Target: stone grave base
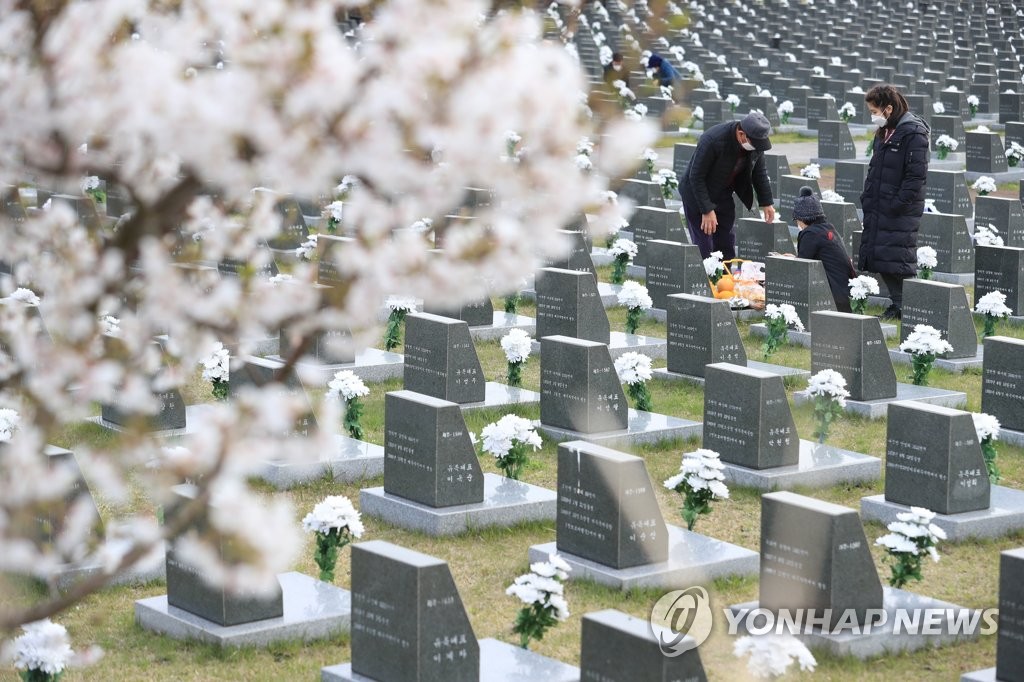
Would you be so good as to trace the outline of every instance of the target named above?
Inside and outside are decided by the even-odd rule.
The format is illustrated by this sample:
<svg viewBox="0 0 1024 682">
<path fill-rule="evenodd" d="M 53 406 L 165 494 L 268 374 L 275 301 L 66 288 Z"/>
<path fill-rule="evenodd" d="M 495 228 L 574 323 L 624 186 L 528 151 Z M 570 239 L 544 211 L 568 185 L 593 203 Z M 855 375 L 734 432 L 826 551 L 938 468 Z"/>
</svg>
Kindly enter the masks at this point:
<svg viewBox="0 0 1024 682">
<path fill-rule="evenodd" d="M 999 441 L 1020 447 L 1024 447 L 1024 431 L 1018 431 L 1002 428 L 1001 427 L 999 435 Z"/>
<path fill-rule="evenodd" d="M 998 682 L 998 679 L 996 675 L 996 667 L 985 669 L 963 674 L 960 678 L 960 682 Z"/>
<path fill-rule="evenodd" d="M 241 345 L 247 346 L 248 350 L 248 354 L 262 357 L 279 354 L 279 336 L 275 335 L 271 337 L 244 339 Z"/>
<path fill-rule="evenodd" d="M 578 682 L 580 678 L 580 669 L 514 645 L 489 638 L 479 641 L 480 655 L 480 682 Z M 321 670 L 321 682 L 378 682 L 380 681 L 353 672 L 351 662 L 338 665 L 326 667 Z"/>
<path fill-rule="evenodd" d="M 829 487 L 842 483 L 865 483 L 878 481 L 881 477 L 882 463 L 878 458 L 806 440 L 800 440 L 799 464 L 758 470 L 725 462 L 723 473 L 727 482 L 731 485 L 753 488 L 764 491 L 790 490 L 796 487 L 817 488 Z"/>
<path fill-rule="evenodd" d="M 965 178 L 968 183 L 972 183 L 982 176 L 987 176 L 993 178 L 997 184 L 1016 182 L 1024 179 L 1024 168 L 1019 166 L 1010 169 L 1006 172 L 991 173 L 983 172 L 965 171 Z"/>
<path fill-rule="evenodd" d="M 961 152 L 952 152 L 948 153 L 945 159 L 939 159 L 938 153 L 933 151 L 928 165 L 929 169 L 958 171 L 963 170 L 966 166 L 966 154 Z"/>
<path fill-rule="evenodd" d="M 618 293 L 622 285 L 613 285 L 606 282 L 598 281 L 598 291 L 605 309 L 618 306 Z M 524 299 L 532 300 L 536 299 L 536 290 L 532 287 L 524 289 L 519 293 Z"/>
<path fill-rule="evenodd" d="M 1008 316 L 1010 317 L 1000 319 L 997 323 L 996 327 L 998 332 L 1000 325 L 1006 324 L 1012 326 L 1024 326 L 1024 316 Z M 974 314 L 975 319 L 983 322 L 985 315 L 978 313 Z"/>
<path fill-rule="evenodd" d="M 350 370 L 365 382 L 375 383 L 402 377 L 404 369 L 404 355 L 372 348 L 360 351 L 356 356 L 354 362 L 329 365 L 323 364 L 298 363 L 299 368 L 313 367 L 321 373 L 324 385 L 331 380 L 338 371 Z M 276 362 L 286 361 L 276 354 L 267 358 Z"/>
<path fill-rule="evenodd" d="M 895 397 L 865 401 L 847 399 L 844 411 L 872 419 L 882 419 L 887 415 L 888 407 L 893 402 L 909 400 L 955 408 L 963 408 L 966 404 L 966 393 L 925 386 L 918 386 L 911 384 L 897 383 L 897 393 Z M 811 402 L 812 398 L 807 395 L 806 390 L 793 393 L 794 403 L 798 405 Z"/>
<path fill-rule="evenodd" d="M 471 336 L 475 341 L 488 340 L 499 340 L 513 329 L 521 329 L 534 337 L 536 330 L 536 322 L 534 318 L 494 310 L 492 324 L 488 326 L 473 326 L 469 327 Z"/>
<path fill-rule="evenodd" d="M 806 370 L 748 360 L 746 364 L 747 368 L 781 376 L 785 378 L 790 377 L 805 381 L 810 377 L 810 372 Z M 705 377 L 672 372 L 665 368 L 657 368 L 653 370 L 654 378 L 687 382 L 702 386 L 705 385 Z"/>
<path fill-rule="evenodd" d="M 628 278 L 646 280 L 646 266 L 642 266 L 630 264 L 627 267 L 626 274 Z"/>
<path fill-rule="evenodd" d="M 137 585 L 166 580 L 166 574 L 165 551 L 162 549 L 155 553 L 156 559 L 148 562 L 144 561 L 125 572 L 117 574 L 108 585 Z M 101 571 L 101 566 L 97 564 L 91 565 L 69 565 L 59 568 L 56 573 L 44 576 L 40 575 L 34 576 L 40 581 L 54 586 L 62 592 L 68 590 L 76 583 L 93 576 Z"/>
<path fill-rule="evenodd" d="M 834 167 L 837 162 L 867 162 L 867 159 L 863 159 L 855 157 L 842 159 L 813 157 L 815 158 L 811 158 L 810 163 L 815 163 L 822 167 Z M 863 149 L 856 149 L 857 153 L 862 153 Z M 866 143 L 861 143 L 862 145 Z"/>
<path fill-rule="evenodd" d="M 224 647 L 263 647 L 275 642 L 295 640 L 310 641 L 328 638 L 350 630 L 351 595 L 348 591 L 296 572 L 287 572 L 278 575 L 283 593 L 283 616 L 232 626 L 221 626 L 178 608 L 168 606 L 166 595 L 135 601 L 135 621 L 141 628 L 182 640 L 195 640 Z"/>
<path fill-rule="evenodd" d="M 338 481 L 348 482 L 372 478 L 383 475 L 384 459 L 384 448 L 378 445 L 358 440 L 340 434 L 334 436 L 335 450 L 315 461 L 286 462 L 274 461 L 267 462 L 264 468 L 257 477 L 279 490 L 284 490 L 328 476 Z"/>
<path fill-rule="evenodd" d="M 608 253 L 608 248 L 601 246 L 594 246 L 590 252 L 591 260 L 596 267 L 611 265 L 615 259 Z M 620 236 L 616 238 L 621 238 L 621 231 Z"/>
<path fill-rule="evenodd" d="M 496 474 L 484 473 L 484 502 L 439 508 L 435 508 L 384 492 L 383 486 L 360 490 L 360 511 L 367 516 L 381 519 L 397 527 L 422 532 L 431 536 L 452 535 L 477 528 L 493 526 L 509 527 L 522 523 L 542 520 L 555 521 L 557 493 L 520 481 L 515 481 Z"/>
<path fill-rule="evenodd" d="M 667 340 L 662 338 L 642 335 L 628 334 L 616 331 L 612 331 L 610 335 L 609 352 L 613 361 L 627 352 L 638 352 L 655 359 L 665 359 L 667 354 Z M 538 339 L 531 342 L 531 353 L 536 356 L 540 354 L 541 344 Z"/>
<path fill-rule="evenodd" d="M 167 438 L 181 436 L 186 436 L 194 432 L 195 419 L 205 410 L 210 409 L 211 405 L 201 404 L 189 405 L 185 407 L 186 426 L 182 429 L 170 429 L 151 432 L 149 435 L 156 438 Z M 88 419 L 87 421 L 97 424 L 102 427 L 117 432 L 125 432 L 122 426 L 104 420 L 101 414 Z"/>
<path fill-rule="evenodd" d="M 973 286 L 975 277 L 973 272 L 965 273 L 953 273 L 934 271 L 933 270 L 931 280 L 939 282 L 965 286 Z"/>
<path fill-rule="evenodd" d="M 758 319 L 762 319 L 764 315 L 764 309 L 745 308 L 747 309 L 735 309 L 731 311 L 734 317 L 738 320 L 744 321 Z M 667 323 L 667 310 L 658 308 L 652 308 L 643 312 L 647 317 L 662 323 Z"/>
<path fill-rule="evenodd" d="M 587 433 L 545 425 L 538 421 L 534 422 L 535 426 L 546 435 L 558 441 L 575 440 L 583 440 L 609 447 L 627 447 L 642 443 L 656 443 L 664 440 L 697 438 L 702 435 L 703 427 L 701 423 L 657 413 L 628 409 L 628 429 L 622 430 Z"/>
<path fill-rule="evenodd" d="M 990 509 L 946 515 L 937 514 L 932 522 L 944 530 L 950 541 L 959 541 L 971 538 L 998 538 L 1024 528 L 1024 492 L 995 484 L 991 489 L 991 504 Z M 897 514 L 909 511 L 909 507 L 886 501 L 883 494 L 861 498 L 861 515 L 866 520 L 874 520 L 886 524 L 897 520 Z"/>
<path fill-rule="evenodd" d="M 810 348 L 812 347 L 811 332 L 806 331 L 802 332 L 791 329 L 788 332 L 788 342 Z M 882 333 L 885 338 L 891 338 L 898 336 L 898 329 L 897 325 L 886 323 L 880 323 Z M 766 323 L 755 323 L 750 326 L 750 333 L 754 336 L 763 338 L 767 336 L 767 327 Z"/>
<path fill-rule="evenodd" d="M 522 404 L 539 403 L 540 399 L 539 393 L 525 389 L 512 387 L 494 382 L 486 382 L 485 389 L 485 398 L 483 402 L 464 403 L 459 405 L 461 409 L 466 410 L 484 409 Z"/>
<path fill-rule="evenodd" d="M 628 590 L 640 588 L 677 589 L 693 585 L 704 585 L 717 578 L 731 575 L 756 576 L 759 572 L 759 556 L 757 552 L 693 532 L 674 525 L 667 525 L 669 537 L 669 561 L 619 569 L 612 568 L 557 549 L 555 541 L 532 546 L 529 551 L 530 562 L 546 561 L 549 554 L 557 552 L 572 567 L 569 580 L 586 579 L 617 589 Z"/>
<path fill-rule="evenodd" d="M 836 657 L 852 656 L 862 660 L 886 655 L 901 651 L 909 651 L 977 640 L 978 634 L 948 634 L 955 629 L 950 626 L 952 614 L 946 613 L 937 623 L 942 625 L 932 625 L 927 628 L 938 630 L 944 634 L 925 634 L 925 615 L 921 614 L 918 620 L 920 631 L 916 634 L 908 634 L 905 625 L 899 633 L 895 633 L 896 609 L 951 609 L 955 612 L 962 608 L 953 604 L 906 591 L 885 586 L 883 590 L 883 607 L 887 615 L 887 621 L 882 625 L 870 628 L 867 633 L 854 634 L 849 627 L 836 634 L 816 628 L 809 634 L 795 634 L 796 638 L 810 648 L 823 650 Z M 758 601 L 731 606 L 730 611 L 735 615 L 748 612 L 758 608 Z M 747 635 L 746 620 L 744 616 L 740 622 L 739 634 Z M 762 625 L 765 617 L 758 617 L 755 625 Z M 783 633 L 790 631 L 783 625 Z"/>
<path fill-rule="evenodd" d="M 949 359 L 941 358 L 936 358 L 934 362 L 933 367 L 951 372 L 960 373 L 969 368 L 983 368 L 983 345 L 978 345 L 977 352 L 973 357 Z M 912 354 L 901 351 L 898 349 L 889 349 L 889 354 L 892 362 L 907 365 L 912 365 Z"/>
</svg>

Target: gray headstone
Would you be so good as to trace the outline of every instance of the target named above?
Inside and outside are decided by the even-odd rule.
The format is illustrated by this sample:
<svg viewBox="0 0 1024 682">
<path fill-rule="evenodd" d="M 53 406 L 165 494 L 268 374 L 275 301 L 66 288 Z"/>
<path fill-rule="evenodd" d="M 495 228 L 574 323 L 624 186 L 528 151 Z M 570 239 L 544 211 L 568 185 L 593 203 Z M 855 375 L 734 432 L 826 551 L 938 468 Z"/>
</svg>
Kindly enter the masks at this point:
<svg viewBox="0 0 1024 682">
<path fill-rule="evenodd" d="M 998 633 L 996 648 L 996 679 L 1008 682 L 1024 682 L 1024 636 L 1024 548 L 1002 551 L 1000 559 Z"/>
<path fill-rule="evenodd" d="M 24 537 L 31 537 L 41 545 L 50 547 L 65 530 L 66 525 L 71 519 L 68 512 L 74 507 L 84 506 L 90 510 L 92 519 L 87 537 L 89 542 L 99 541 L 102 535 L 103 523 L 92 494 L 82 474 L 74 453 L 69 450 L 48 444 L 43 452 L 47 462 L 47 470 L 53 472 L 60 471 L 67 472 L 73 477 L 73 481 L 60 502 L 50 501 L 35 519 L 35 528 L 24 533 Z M 16 529 L 18 525 L 17 518 L 8 520 Z"/>
<path fill-rule="evenodd" d="M 733 120 L 733 113 L 730 106 L 727 102 L 720 100 L 706 100 L 702 106 L 704 110 L 703 129 L 706 130 L 712 126 L 723 122 Z"/>
<path fill-rule="evenodd" d="M 878 317 L 835 312 L 814 312 L 811 316 L 815 321 L 815 332 L 812 336 L 812 375 L 824 369 L 832 369 L 840 373 L 846 380 L 851 399 L 861 401 L 894 398 L 897 394 L 896 378 Z"/>
<path fill-rule="evenodd" d="M 240 365 L 231 369 L 228 389 L 230 397 L 234 397 L 248 386 L 261 387 L 275 381 L 279 383 L 291 394 L 301 397 L 309 406 L 309 399 L 301 382 L 292 369 L 280 377 L 280 372 L 285 365 L 280 361 L 248 355 Z M 311 404 L 307 413 L 297 419 L 291 434 L 296 435 L 307 436 L 317 428 L 317 422 Z"/>
<path fill-rule="evenodd" d="M 806 330 L 812 332 L 810 313 L 822 310 L 836 310 L 835 302 L 821 261 L 805 259 L 780 257 L 767 257 L 766 262 L 765 274 L 766 304 L 792 304 Z"/>
<path fill-rule="evenodd" d="M 772 223 L 766 223 L 762 218 L 740 218 L 735 229 L 736 248 L 737 256 L 749 260 L 764 262 L 771 252 L 780 253 L 796 253 L 790 233 L 788 225 L 784 222 L 777 220 Z"/>
<path fill-rule="evenodd" d="M 929 325 L 942 332 L 942 337 L 952 345 L 954 350 L 942 357 L 954 359 L 974 357 L 977 353 L 978 337 L 964 287 L 930 280 L 909 279 L 904 282 L 904 300 L 902 308 L 901 335 L 902 344 L 918 324 Z"/>
<path fill-rule="evenodd" d="M 824 120 L 818 124 L 818 157 L 825 159 L 857 159 L 857 153 L 850 132 L 848 124 L 842 121 Z"/>
<path fill-rule="evenodd" d="M 543 424 L 584 433 L 594 433 L 626 429 L 628 425 L 628 405 L 609 353 L 607 345 L 565 336 L 541 337 L 541 380 L 540 417 Z"/>
<path fill-rule="evenodd" d="M 1024 316 L 1024 248 L 976 246 L 974 302 L 976 306 L 982 296 L 993 291 L 999 291 L 1007 296 L 1006 305 L 1011 308 L 1013 316 Z"/>
<path fill-rule="evenodd" d="M 406 390 L 387 393 L 385 399 L 385 437 L 384 488 L 386 492 L 435 508 L 483 502 L 485 481 L 460 408 L 455 403 Z"/>
<path fill-rule="evenodd" d="M 1008 148 L 1013 142 L 1024 145 L 1024 121 L 1016 121 L 1012 122 L 1008 122 L 1005 126 L 1005 144 Z"/>
<path fill-rule="evenodd" d="M 853 202 L 858 209 L 862 207 L 860 197 L 863 191 L 868 167 L 867 163 L 847 162 L 840 161 L 835 164 L 835 191 L 844 197 L 846 201 Z"/>
<path fill-rule="evenodd" d="M 494 309 L 489 297 L 484 297 L 478 300 L 467 303 L 456 309 L 446 309 L 442 306 L 425 305 L 425 312 L 464 321 L 471 327 L 486 326 L 492 325 L 494 321 L 493 315 Z"/>
<path fill-rule="evenodd" d="M 536 274 L 536 315 L 537 337 L 556 335 L 570 336 L 605 343 L 610 343 L 610 325 L 594 277 L 586 273 L 553 268 L 544 268 Z"/>
<path fill-rule="evenodd" d="M 1004 124 L 1013 121 L 1020 121 L 1024 120 L 1024 93 L 1011 93 L 1001 92 L 999 96 L 999 122 Z M 1018 78 L 1013 80 L 1020 80 Z"/>
<path fill-rule="evenodd" d="M 351 363 L 355 361 L 355 352 L 352 346 L 352 340 L 351 333 L 346 330 L 330 330 L 315 333 L 306 348 L 306 355 L 314 358 L 323 364 L 332 365 Z M 278 355 L 282 358 L 289 358 L 293 350 L 291 335 L 287 329 L 281 329 L 279 335 L 279 346 Z"/>
<path fill-rule="evenodd" d="M 782 175 L 780 179 L 779 199 L 778 203 L 779 209 L 779 218 L 789 225 L 795 225 L 793 214 L 794 202 L 799 195 L 801 187 L 806 186 L 812 187 L 815 196 L 820 197 L 820 191 L 817 180 L 810 179 L 799 175 Z"/>
<path fill-rule="evenodd" d="M 620 569 L 666 561 L 668 557 L 668 532 L 660 511 L 654 489 L 643 459 L 584 441 L 561 442 L 558 448 L 558 506 L 556 532 L 556 544 L 559 551 L 575 555 L 612 568 Z"/>
<path fill-rule="evenodd" d="M 925 189 L 926 199 L 934 200 L 936 208 L 940 213 L 955 214 L 967 216 L 972 215 L 973 208 L 964 172 L 958 171 L 929 169 Z"/>
<path fill-rule="evenodd" d="M 611 609 L 586 614 L 582 620 L 580 667 L 581 681 L 592 682 L 634 682 L 640 680 L 647 682 L 706 682 L 706 676 L 697 648 L 692 648 L 673 658 L 663 655 L 659 641 L 648 620 L 633 617 L 616 610 Z"/>
<path fill-rule="evenodd" d="M 953 514 L 986 509 L 990 507 L 990 485 L 986 466 L 970 413 L 945 407 L 909 401 L 892 403 L 888 409 L 885 484 L 885 501 L 894 503 L 925 508 L 940 514 Z"/>
<path fill-rule="evenodd" d="M 981 411 L 995 415 L 1000 421 L 1003 428 L 1018 431 L 1024 431 L 1024 340 L 995 336 L 984 339 L 984 358 L 981 405 Z"/>
<path fill-rule="evenodd" d="M 704 377 L 706 365 L 716 363 L 729 363 L 746 366 L 747 357 L 736 323 L 727 301 L 707 297 L 682 294 L 668 296 L 667 309 L 667 367 L 669 371 L 693 376 Z"/>
<path fill-rule="evenodd" d="M 698 246 L 671 241 L 653 240 L 648 243 L 649 257 L 646 269 L 646 284 L 654 308 L 666 309 L 668 295 L 684 293 L 702 296 L 711 296 L 710 287 Z"/>
<path fill-rule="evenodd" d="M 852 246 L 852 234 L 863 229 L 855 204 L 850 201 L 848 197 L 843 197 L 848 201 L 840 202 L 821 201 L 821 204 L 828 222 L 833 225 L 840 234 L 844 245 L 849 253 Z"/>
<path fill-rule="evenodd" d="M 703 447 L 719 452 L 722 461 L 757 470 L 798 464 L 800 441 L 787 397 L 782 377 L 762 371 L 727 363 L 717 363 L 706 366 L 705 373 Z"/>
<path fill-rule="evenodd" d="M 281 218 L 281 225 L 279 234 L 268 241 L 271 248 L 285 250 L 298 248 L 308 237 L 308 229 L 299 203 L 292 197 L 283 197 L 277 202 L 276 209 Z M 255 190 L 263 193 L 268 190 Z"/>
<path fill-rule="evenodd" d="M 939 94 L 939 100 L 944 104 L 946 112 L 952 114 L 959 114 L 964 120 L 968 120 L 970 117 L 969 107 L 967 103 L 967 93 L 961 90 L 955 91 L 942 90 Z"/>
<path fill-rule="evenodd" d="M 868 609 L 881 609 L 883 604 L 883 591 L 859 515 L 853 509 L 788 492 L 775 492 L 762 495 L 761 516 L 761 552 L 759 606 L 768 610 L 791 609 L 815 609 L 819 615 L 826 609 L 831 609 L 830 627 L 834 627 L 845 610 L 855 608 L 859 622 L 863 623 Z"/>
<path fill-rule="evenodd" d="M 1008 169 L 1001 139 L 997 133 L 991 132 L 979 132 L 974 131 L 965 133 L 966 141 L 966 167 L 968 172 L 989 173 L 1006 173 Z"/>
<path fill-rule="evenodd" d="M 571 246 L 565 257 L 553 261 L 550 267 L 588 273 L 596 277 L 596 271 L 590 254 L 591 250 L 582 231 L 564 230 L 557 231 L 569 239 Z"/>
<path fill-rule="evenodd" d="M 783 175 L 790 175 L 791 171 L 788 160 L 787 155 L 783 154 L 764 153 L 763 158 L 768 174 L 773 197 L 779 197 L 779 178 Z"/>
<path fill-rule="evenodd" d="M 972 238 L 968 230 L 965 216 L 956 214 L 934 213 L 923 213 L 916 243 L 918 247 L 929 246 L 936 250 L 937 262 L 936 271 L 946 273 L 971 273 L 974 268 L 974 247 Z"/>
<path fill-rule="evenodd" d="M 653 181 L 646 181 L 631 179 L 627 179 L 618 192 L 619 196 L 631 199 L 638 206 L 648 206 L 661 208 L 665 207 L 664 199 L 662 195 L 661 185 Z"/>
<path fill-rule="evenodd" d="M 181 609 L 222 626 L 231 626 L 283 616 L 283 600 L 280 588 L 270 595 L 256 595 L 252 593 L 235 593 L 223 587 L 214 587 L 207 582 L 199 569 L 178 558 L 175 548 L 171 546 L 167 549 L 166 563 L 167 605 Z M 175 500 L 166 510 L 166 519 L 171 522 L 184 505 L 196 497 L 197 490 L 192 485 L 178 485 L 173 488 Z M 209 522 L 201 518 L 189 525 L 202 535 Z M 225 541 L 217 548 L 222 557 L 231 556 L 232 550 L 231 543 Z"/>
<path fill-rule="evenodd" d="M 691 159 L 696 148 L 696 144 L 682 143 L 675 143 L 673 150 L 673 169 L 678 178 L 682 178 Z"/>
<path fill-rule="evenodd" d="M 383 541 L 370 541 L 352 545 L 352 582 L 351 648 L 353 672 L 380 682 L 478 682 L 480 674 L 479 646 L 447 563 L 439 559 Z"/>
<path fill-rule="evenodd" d="M 975 230 L 980 225 L 991 225 L 995 226 L 1007 246 L 1024 247 L 1024 211 L 1020 200 L 1010 197 L 979 196 L 976 200 L 974 219 Z"/>
<path fill-rule="evenodd" d="M 356 243 L 353 238 L 321 233 L 317 237 L 318 270 L 317 281 L 322 284 L 330 285 L 341 283 L 345 280 L 339 272 L 338 265 L 342 258 L 345 245 Z"/>
<path fill-rule="evenodd" d="M 629 223 L 638 252 L 633 261 L 633 265 L 646 266 L 649 258 L 648 242 L 652 240 L 663 240 L 673 242 L 684 242 L 688 240 L 687 231 L 682 221 L 679 213 L 675 210 L 642 206 L 637 208 L 631 218 Z"/>
<path fill-rule="evenodd" d="M 757 95 L 753 95 L 745 98 L 751 109 L 756 109 L 761 111 L 766 117 L 773 128 L 780 126 L 780 120 L 776 104 L 771 96 Z"/>
<path fill-rule="evenodd" d="M 269 255 L 260 262 L 255 264 L 231 259 L 221 260 L 217 265 L 218 270 L 222 275 L 233 276 L 253 276 L 263 278 L 269 278 L 277 275 L 279 272 L 276 261 Z"/>
<path fill-rule="evenodd" d="M 410 313 L 406 318 L 405 341 L 404 388 L 409 390 L 461 404 L 485 401 L 486 381 L 467 325 L 464 321 L 423 313 Z"/>
<path fill-rule="evenodd" d="M 959 145 L 957 149 L 966 150 L 966 142 L 965 131 L 962 118 L 958 115 L 936 114 L 931 115 L 931 148 L 934 152 L 938 150 L 937 139 L 943 135 L 947 135 L 957 141 Z"/>
<path fill-rule="evenodd" d="M 155 397 L 159 402 L 159 409 L 155 414 L 147 415 L 132 410 L 130 405 L 122 405 L 118 403 L 106 404 L 101 405 L 101 416 L 103 420 L 120 427 L 142 426 L 146 431 L 155 432 L 170 430 L 178 430 L 186 428 L 186 407 L 184 399 L 180 392 L 175 387 L 165 391 L 153 393 Z"/>
<path fill-rule="evenodd" d="M 807 128 L 813 130 L 817 130 L 822 121 L 831 120 L 835 120 L 837 116 L 836 103 L 832 98 L 815 96 L 809 96 L 807 99 Z"/>
</svg>

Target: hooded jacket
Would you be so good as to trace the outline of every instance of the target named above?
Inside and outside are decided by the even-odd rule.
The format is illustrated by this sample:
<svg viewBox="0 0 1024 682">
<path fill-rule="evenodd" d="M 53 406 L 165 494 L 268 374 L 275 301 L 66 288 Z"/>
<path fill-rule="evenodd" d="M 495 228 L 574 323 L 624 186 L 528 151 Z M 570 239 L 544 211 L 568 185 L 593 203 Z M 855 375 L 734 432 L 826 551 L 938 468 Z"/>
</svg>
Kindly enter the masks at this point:
<svg viewBox="0 0 1024 682">
<path fill-rule="evenodd" d="M 930 153 L 930 129 L 924 121 L 908 111 L 901 117 L 888 141 L 881 135 L 876 135 L 861 200 L 864 213 L 863 230 L 858 257 L 859 269 L 872 272 L 908 276 L 916 274 L 916 256 L 917 234 L 924 208 L 925 191 Z"/>
<path fill-rule="evenodd" d="M 713 126 L 704 132 L 699 139 L 692 157 L 680 182 L 680 192 L 685 203 L 697 206 L 702 214 L 715 210 L 717 204 L 730 199 L 731 193 L 727 184 L 740 156 L 744 151 L 735 137 L 739 122 L 728 121 Z M 753 209 L 754 193 L 756 189 L 759 207 L 773 205 L 772 194 L 763 152 L 755 150 L 747 153 L 747 160 L 734 180 L 732 188 L 749 211 Z"/>
</svg>

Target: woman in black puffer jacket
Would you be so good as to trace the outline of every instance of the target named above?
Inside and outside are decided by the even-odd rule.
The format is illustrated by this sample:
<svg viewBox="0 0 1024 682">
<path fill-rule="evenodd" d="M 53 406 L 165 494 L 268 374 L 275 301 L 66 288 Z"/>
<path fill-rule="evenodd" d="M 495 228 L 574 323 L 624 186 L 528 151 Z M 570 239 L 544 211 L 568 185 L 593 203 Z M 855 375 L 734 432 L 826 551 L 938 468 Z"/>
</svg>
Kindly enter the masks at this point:
<svg viewBox="0 0 1024 682">
<path fill-rule="evenodd" d="M 879 126 L 873 144 L 873 150 L 861 199 L 864 215 L 858 263 L 861 270 L 880 274 L 888 289 L 892 305 L 884 312 L 883 319 L 899 319 L 901 315 L 903 280 L 916 275 L 916 256 L 917 234 L 924 207 L 925 190 L 930 152 L 930 129 L 922 119 L 909 112 L 907 101 L 897 89 L 890 85 L 875 85 L 865 95 L 865 100 L 872 117 L 872 122 Z"/>
</svg>

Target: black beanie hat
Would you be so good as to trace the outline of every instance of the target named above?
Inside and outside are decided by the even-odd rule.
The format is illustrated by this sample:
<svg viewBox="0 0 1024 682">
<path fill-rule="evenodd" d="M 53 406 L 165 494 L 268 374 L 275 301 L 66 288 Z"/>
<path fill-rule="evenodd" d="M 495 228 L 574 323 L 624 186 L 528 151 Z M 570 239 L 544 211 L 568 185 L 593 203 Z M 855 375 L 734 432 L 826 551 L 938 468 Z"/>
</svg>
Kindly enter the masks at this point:
<svg viewBox="0 0 1024 682">
<path fill-rule="evenodd" d="M 825 218 L 825 214 L 819 201 L 814 195 L 813 189 L 807 185 L 800 188 L 800 194 L 794 202 L 794 219 L 809 224 Z"/>
</svg>

